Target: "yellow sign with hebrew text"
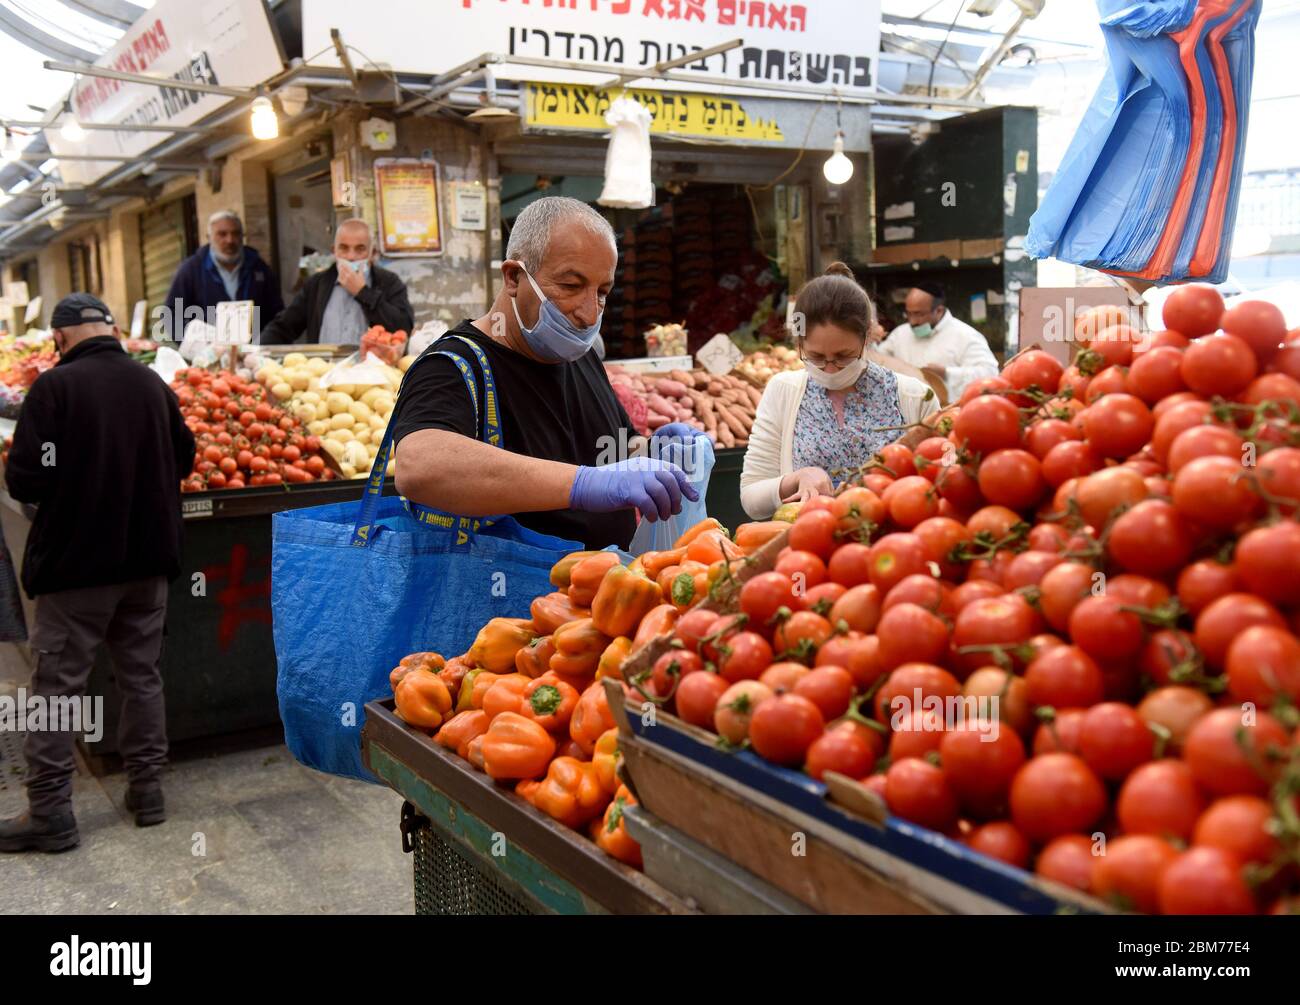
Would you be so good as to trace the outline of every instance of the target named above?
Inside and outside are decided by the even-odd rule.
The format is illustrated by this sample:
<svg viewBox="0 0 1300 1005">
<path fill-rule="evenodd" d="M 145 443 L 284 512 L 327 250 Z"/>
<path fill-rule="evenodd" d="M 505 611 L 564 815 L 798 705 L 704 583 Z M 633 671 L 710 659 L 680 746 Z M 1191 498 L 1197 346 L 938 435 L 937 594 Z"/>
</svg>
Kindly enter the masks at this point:
<svg viewBox="0 0 1300 1005">
<path fill-rule="evenodd" d="M 586 85 L 528 82 L 525 87 L 525 126 L 530 129 L 605 132 L 610 129 L 604 118 L 612 101 L 619 96 L 634 98 L 652 114 L 651 131 L 654 135 L 726 140 L 745 140 L 783 144 L 785 138 L 777 122 L 748 116 L 741 100 L 701 93 L 670 93 L 656 90 L 612 89 L 601 91 Z"/>
</svg>

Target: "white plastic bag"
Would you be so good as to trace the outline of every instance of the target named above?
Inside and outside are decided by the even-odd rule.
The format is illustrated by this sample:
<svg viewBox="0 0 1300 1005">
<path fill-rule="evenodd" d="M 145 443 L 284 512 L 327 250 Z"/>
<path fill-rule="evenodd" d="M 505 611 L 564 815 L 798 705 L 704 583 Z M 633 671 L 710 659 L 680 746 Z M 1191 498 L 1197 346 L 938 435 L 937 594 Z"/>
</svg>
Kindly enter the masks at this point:
<svg viewBox="0 0 1300 1005">
<path fill-rule="evenodd" d="M 713 444 L 705 437 L 695 437 L 690 446 L 671 440 L 663 441 L 651 440 L 651 456 L 677 465 L 686 473 L 688 481 L 698 494 L 698 501 L 692 502 L 683 494 L 681 511 L 667 520 L 652 521 L 642 518 L 639 522 L 629 549 L 633 556 L 639 556 L 648 551 L 670 550 L 677 539 L 688 529 L 707 517 L 706 498 L 710 474 L 714 464 Z"/>
<path fill-rule="evenodd" d="M 359 352 L 350 355 L 325 372 L 320 379 L 320 387 L 325 388 L 339 384 L 368 386 L 375 385 L 386 385 L 388 381 L 388 373 L 384 368 L 386 364 L 371 352 L 365 359 L 361 361 Z"/>
<path fill-rule="evenodd" d="M 170 384 L 178 371 L 187 367 L 188 363 L 180 353 L 166 346 L 161 346 L 156 350 L 155 360 L 148 365 L 150 369 L 157 373 L 164 382 Z"/>
<path fill-rule="evenodd" d="M 654 205 L 655 190 L 652 178 L 650 137 L 651 113 L 635 99 L 622 97 L 613 101 L 606 115 L 606 121 L 612 128 L 606 163 L 604 187 L 598 201 L 600 205 L 618 208 L 641 209 Z"/>
</svg>

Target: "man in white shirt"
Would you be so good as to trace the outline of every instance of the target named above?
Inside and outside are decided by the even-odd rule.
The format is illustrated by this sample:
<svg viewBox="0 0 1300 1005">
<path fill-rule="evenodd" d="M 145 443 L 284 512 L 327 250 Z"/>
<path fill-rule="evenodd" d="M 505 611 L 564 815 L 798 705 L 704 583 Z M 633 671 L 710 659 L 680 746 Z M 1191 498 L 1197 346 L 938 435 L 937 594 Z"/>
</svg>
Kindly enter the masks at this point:
<svg viewBox="0 0 1300 1005">
<path fill-rule="evenodd" d="M 943 287 L 925 282 L 909 291 L 904 305 L 909 323 L 898 326 L 877 346 L 880 351 L 919 368 L 930 378 L 945 382 L 950 402 L 959 398 L 966 386 L 977 379 L 996 376 L 1000 367 L 984 336 L 976 329 L 953 316 L 945 307 Z"/>
</svg>

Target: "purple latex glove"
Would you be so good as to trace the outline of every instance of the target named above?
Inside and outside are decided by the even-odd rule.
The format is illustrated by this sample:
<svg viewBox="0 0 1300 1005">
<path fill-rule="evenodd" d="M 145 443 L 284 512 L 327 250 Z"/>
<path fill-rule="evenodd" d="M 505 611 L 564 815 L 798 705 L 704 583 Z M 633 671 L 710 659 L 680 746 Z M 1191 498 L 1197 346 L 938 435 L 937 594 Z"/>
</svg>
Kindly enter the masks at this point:
<svg viewBox="0 0 1300 1005">
<path fill-rule="evenodd" d="M 634 507 L 648 520 L 667 519 L 681 509 L 682 494 L 692 501 L 698 501 L 698 493 L 691 486 L 684 472 L 675 465 L 650 458 L 637 457 L 607 465 L 580 467 L 571 489 L 570 508 L 588 512 L 609 512 Z"/>
</svg>

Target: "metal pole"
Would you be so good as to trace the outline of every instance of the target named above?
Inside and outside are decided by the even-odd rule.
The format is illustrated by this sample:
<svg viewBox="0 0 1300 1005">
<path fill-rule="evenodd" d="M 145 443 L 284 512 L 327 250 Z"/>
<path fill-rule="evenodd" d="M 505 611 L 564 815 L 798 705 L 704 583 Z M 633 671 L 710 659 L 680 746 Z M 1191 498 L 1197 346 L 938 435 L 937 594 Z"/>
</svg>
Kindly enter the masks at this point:
<svg viewBox="0 0 1300 1005">
<path fill-rule="evenodd" d="M 45 69 L 159 87 L 179 89 L 238 98 L 251 98 L 257 95 L 253 91 L 187 81 L 153 75 L 129 73 L 96 66 L 86 63 L 65 63 L 47 59 L 43 64 Z"/>
<path fill-rule="evenodd" d="M 153 132 L 170 133 L 200 133 L 205 131 L 198 127 L 174 126 L 157 124 L 121 125 L 90 123 L 81 123 L 82 128 L 87 131 Z M 0 126 L 7 128 L 20 128 L 43 129 L 50 128 L 50 124 L 39 121 L 4 121 Z"/>
</svg>

